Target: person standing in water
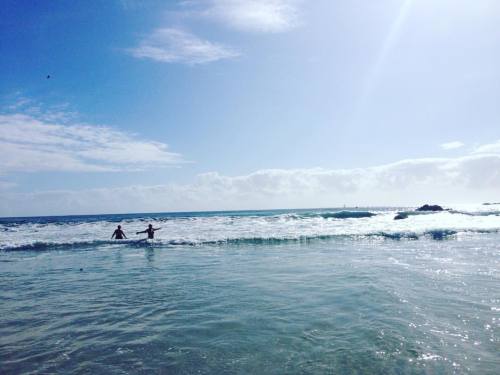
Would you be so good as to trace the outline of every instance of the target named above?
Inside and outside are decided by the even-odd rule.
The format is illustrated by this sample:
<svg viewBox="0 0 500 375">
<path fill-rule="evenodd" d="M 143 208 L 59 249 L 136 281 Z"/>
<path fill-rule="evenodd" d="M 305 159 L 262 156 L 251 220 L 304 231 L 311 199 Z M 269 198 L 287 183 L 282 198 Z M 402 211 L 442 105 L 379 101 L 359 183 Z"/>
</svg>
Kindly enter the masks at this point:
<svg viewBox="0 0 500 375">
<path fill-rule="evenodd" d="M 148 235 L 148 239 L 154 239 L 154 232 L 162 228 L 153 228 L 152 224 L 149 224 L 147 229 L 143 231 L 137 232 L 136 233 L 136 234 L 147 233 Z"/>
<path fill-rule="evenodd" d="M 118 225 L 116 230 L 114 232 L 111 238 L 120 239 L 127 239 L 126 235 L 125 234 L 121 229 L 121 225 Z"/>
</svg>

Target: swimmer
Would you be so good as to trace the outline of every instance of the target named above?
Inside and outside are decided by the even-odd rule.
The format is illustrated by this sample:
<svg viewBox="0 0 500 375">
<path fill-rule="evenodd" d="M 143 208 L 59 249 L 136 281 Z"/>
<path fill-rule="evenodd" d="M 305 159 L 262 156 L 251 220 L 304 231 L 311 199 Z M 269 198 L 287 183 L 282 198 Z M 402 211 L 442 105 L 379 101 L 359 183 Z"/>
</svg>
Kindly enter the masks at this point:
<svg viewBox="0 0 500 375">
<path fill-rule="evenodd" d="M 154 232 L 162 228 L 153 228 L 152 224 L 149 224 L 147 229 L 143 231 L 137 232 L 136 233 L 136 234 L 147 233 L 148 235 L 148 239 L 154 239 Z"/>
<path fill-rule="evenodd" d="M 111 238 L 120 239 L 127 239 L 126 235 L 125 234 L 121 229 L 121 225 L 118 225 L 116 230 L 114 232 Z"/>
</svg>

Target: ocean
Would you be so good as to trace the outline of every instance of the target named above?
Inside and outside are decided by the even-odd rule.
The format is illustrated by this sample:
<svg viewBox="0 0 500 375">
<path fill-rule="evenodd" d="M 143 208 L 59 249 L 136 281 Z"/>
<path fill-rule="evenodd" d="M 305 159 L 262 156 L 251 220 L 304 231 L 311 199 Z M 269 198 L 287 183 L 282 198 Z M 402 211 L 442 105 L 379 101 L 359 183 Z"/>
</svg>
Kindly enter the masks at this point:
<svg viewBox="0 0 500 375">
<path fill-rule="evenodd" d="M 0 374 L 86 373 L 91 374 L 157 373 L 164 374 L 500 374 L 500 205 L 457 206 L 443 212 L 417 213 L 410 208 L 356 208 L 138 214 L 50 217 L 0 218 Z M 159 228 L 153 241 L 145 241 L 141 232 L 150 223 Z M 128 240 L 110 240 L 117 225 L 121 225 Z M 405 219 L 393 220 L 398 212 L 404 212 Z"/>
</svg>

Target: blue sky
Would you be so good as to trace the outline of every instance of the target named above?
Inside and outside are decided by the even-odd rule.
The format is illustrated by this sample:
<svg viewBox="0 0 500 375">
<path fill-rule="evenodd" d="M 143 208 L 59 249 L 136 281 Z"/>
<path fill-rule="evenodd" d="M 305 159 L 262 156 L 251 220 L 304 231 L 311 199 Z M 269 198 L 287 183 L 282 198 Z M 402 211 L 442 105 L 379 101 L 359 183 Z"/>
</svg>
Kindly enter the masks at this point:
<svg viewBox="0 0 500 375">
<path fill-rule="evenodd" d="M 8 215 L 325 206 L 415 204 L 428 200 L 465 203 L 500 199 L 500 3 L 493 0 L 396 0 L 364 1 L 250 0 L 21 2 L 5 0 L 0 13 L 0 145 L 4 153 L 0 165 L 0 215 Z"/>
</svg>

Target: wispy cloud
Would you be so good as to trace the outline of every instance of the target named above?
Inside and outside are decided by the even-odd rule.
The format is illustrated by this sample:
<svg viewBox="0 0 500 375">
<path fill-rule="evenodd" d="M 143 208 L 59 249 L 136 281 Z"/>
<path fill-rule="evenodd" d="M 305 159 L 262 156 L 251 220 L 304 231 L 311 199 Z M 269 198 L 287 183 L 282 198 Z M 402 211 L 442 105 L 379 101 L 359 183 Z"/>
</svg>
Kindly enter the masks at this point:
<svg viewBox="0 0 500 375">
<path fill-rule="evenodd" d="M 460 148 L 464 146 L 464 143 L 463 143 L 459 141 L 452 141 L 454 142 L 449 142 L 441 144 L 441 148 L 445 150 L 451 150 Z"/>
<path fill-rule="evenodd" d="M 170 63 L 203 64 L 236 57 L 240 54 L 234 50 L 221 44 L 202 39 L 188 32 L 179 29 L 171 28 L 161 28 L 154 31 L 148 36 L 140 42 L 138 46 L 129 50 L 134 57 L 151 59 L 156 61 Z"/>
<path fill-rule="evenodd" d="M 203 210 L 266 208 L 330 207 L 344 205 L 417 205 L 425 202 L 462 203 L 498 200 L 498 187 L 500 183 L 500 153 L 450 158 L 415 159 L 367 168 L 336 170 L 316 168 L 312 169 L 276 169 L 260 170 L 250 174 L 238 176 L 228 176 L 215 172 L 200 174 L 193 183 L 180 185 L 134 186 L 73 191 L 50 191 L 24 194 L 8 193 L 0 196 L 0 215 L 18 215 L 80 213 Z M 65 209 L 57 204 L 62 198 L 66 202 Z"/>
<path fill-rule="evenodd" d="M 181 2 L 184 7 L 182 13 L 186 19 L 201 18 L 209 19 L 232 29 L 244 32 L 273 33 L 286 32 L 299 24 L 298 5 L 302 0 L 211 0 L 205 1 L 193 0 Z M 183 28 L 164 27 L 156 29 L 142 39 L 136 47 L 127 49 L 130 54 L 136 58 L 147 59 L 167 63 L 179 63 L 191 65 L 209 63 L 221 60 L 234 58 L 240 56 L 240 52 L 228 46 L 202 38 Z M 129 1 L 123 3 L 128 6 Z"/>
<path fill-rule="evenodd" d="M 478 146 L 474 151 L 476 153 L 500 153 L 500 140 L 496 140 L 498 141 L 492 143 Z"/>
<path fill-rule="evenodd" d="M 241 31 L 258 32 L 283 32 L 289 30 L 298 24 L 298 19 L 297 0 L 211 0 L 208 8 L 204 13 L 208 16 L 213 18 L 230 27 Z"/>
<path fill-rule="evenodd" d="M 18 114 L 20 113 L 28 115 L 43 121 L 65 123 L 75 119 L 78 115 L 78 113 L 72 110 L 69 103 L 59 103 L 55 105 L 49 105 L 40 102 L 34 99 L 24 95 L 20 90 L 7 96 L 7 104 L 5 104 L 3 114 Z"/>
<path fill-rule="evenodd" d="M 58 171 L 114 171 L 124 169 L 133 169 L 137 170 L 146 169 L 150 166 L 169 165 L 181 163 L 181 156 L 169 151 L 166 144 L 141 139 L 136 135 L 119 131 L 109 127 L 75 123 L 68 123 L 62 124 L 55 121 L 48 121 L 55 116 L 48 115 L 37 117 L 31 114 L 15 113 L 13 114 L 0 114 L 0 146 L 2 153 L 0 160 L 0 173 L 17 172 Z"/>
</svg>

